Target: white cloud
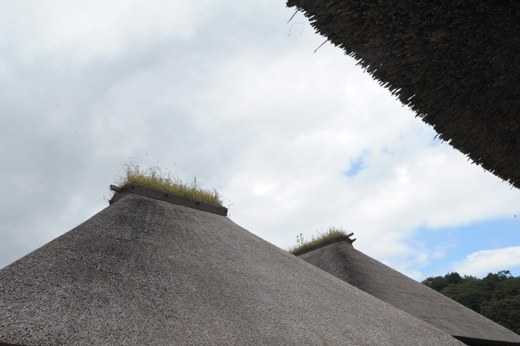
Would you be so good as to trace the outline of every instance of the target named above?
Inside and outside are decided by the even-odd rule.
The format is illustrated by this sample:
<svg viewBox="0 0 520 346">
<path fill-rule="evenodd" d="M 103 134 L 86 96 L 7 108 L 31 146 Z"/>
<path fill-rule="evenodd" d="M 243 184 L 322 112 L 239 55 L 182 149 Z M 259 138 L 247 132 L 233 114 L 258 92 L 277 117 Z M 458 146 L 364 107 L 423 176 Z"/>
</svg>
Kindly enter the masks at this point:
<svg viewBox="0 0 520 346">
<path fill-rule="evenodd" d="M 520 267 L 520 246 L 512 247 L 498 249 L 478 251 L 467 256 L 464 260 L 458 261 L 453 263 L 454 272 L 455 271 L 462 275 L 464 274 L 476 276 L 485 276 L 489 273 L 495 273 L 501 270 L 510 270 L 514 268 Z"/>
<path fill-rule="evenodd" d="M 115 0 L 67 1 L 55 0 L 43 1 L 22 0 L 14 2 L 1 2 L 0 11 L 9 15 L 1 17 L 0 25 L 0 42 L 18 46 L 19 52 L 25 60 L 33 61 L 48 55 L 53 55 L 56 63 L 72 59 L 75 63 L 88 61 L 93 58 L 111 59 L 130 44 L 144 43 L 148 40 L 162 40 L 173 37 L 188 38 L 192 35 L 195 25 L 205 19 L 216 0 L 188 1 L 176 1 L 152 0 L 148 1 L 128 0 Z"/>
<path fill-rule="evenodd" d="M 323 41 L 299 13 L 292 22 L 303 22 L 290 30 L 286 22 L 294 12 L 275 0 L 252 3 L 233 1 L 172 2 L 154 1 L 31 2 L 0 2 L 0 43 L 6 53 L 0 60 L 0 89 L 5 97 L 0 110 L 10 116 L 0 130 L 6 144 L 0 152 L 3 164 L 2 176 L 4 196 L 0 203 L 4 207 L 3 231 L 20 230 L 20 221 L 13 215 L 25 208 L 28 192 L 18 193 L 38 186 L 42 195 L 58 184 L 62 189 L 56 203 L 46 203 L 46 209 L 33 205 L 34 215 L 48 215 L 49 220 L 68 212 L 59 205 L 72 205 L 71 210 L 90 210 L 92 214 L 78 213 L 63 223 L 24 220 L 24 230 L 36 234 L 40 228 L 68 230 L 93 214 L 107 187 L 130 155 L 138 165 L 161 163 L 190 181 L 194 176 L 209 187 L 220 186 L 231 206 L 230 215 L 235 222 L 284 249 L 295 244 L 295 235 L 302 232 L 308 239 L 315 231 L 338 225 L 357 234 L 356 248 L 416 278 L 427 262 L 446 256 L 446 248 L 434 244 L 416 246 L 410 242 L 420 226 L 436 229 L 473 223 L 516 213 L 520 208 L 520 193 L 468 162 L 464 156 L 446 144 L 432 143 L 435 133 L 377 83 L 338 48 L 328 44 L 313 52 Z M 363 169 L 351 177 L 343 175 L 358 158 L 363 157 Z M 71 190 L 89 198 L 70 201 Z M 77 67 L 74 73 L 62 73 L 70 64 Z"/>
<path fill-rule="evenodd" d="M 316 231 L 332 226 L 341 226 L 356 233 L 359 249 L 419 278 L 419 272 L 411 267 L 424 267 L 428 262 L 445 256 L 446 251 L 433 245 L 433 251 L 420 251 L 408 243 L 419 227 L 439 228 L 461 225 L 509 214 L 520 206 L 520 195 L 495 177 L 468 163 L 464 156 L 446 144 L 432 145 L 435 132 L 417 118 L 334 47 L 324 47 L 315 56 L 309 48 L 320 41 L 313 42 L 308 38 L 302 38 L 299 46 L 290 51 L 277 52 L 276 59 L 270 59 L 271 52 L 255 51 L 240 55 L 215 69 L 213 88 L 202 93 L 197 106 L 197 125 L 211 127 L 220 132 L 233 127 L 235 133 L 247 134 L 245 140 L 228 131 L 242 147 L 232 166 L 232 174 L 224 189 L 233 204 L 231 215 L 240 224 L 282 248 L 293 246 L 295 235 L 302 232 L 308 237 Z M 351 179 L 341 173 L 348 170 L 350 163 L 368 151 L 372 153 L 364 161 L 365 168 Z"/>
</svg>

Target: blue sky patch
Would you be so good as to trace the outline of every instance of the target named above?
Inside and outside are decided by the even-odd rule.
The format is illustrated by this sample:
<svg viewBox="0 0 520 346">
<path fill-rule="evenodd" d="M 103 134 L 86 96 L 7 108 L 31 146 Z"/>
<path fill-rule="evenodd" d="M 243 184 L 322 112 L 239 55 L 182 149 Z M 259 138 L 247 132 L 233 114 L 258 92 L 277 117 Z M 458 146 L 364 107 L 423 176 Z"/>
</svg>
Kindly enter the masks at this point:
<svg viewBox="0 0 520 346">
<path fill-rule="evenodd" d="M 422 226 L 417 232 L 415 237 L 409 241 L 411 245 L 416 246 L 419 244 L 425 245 L 430 251 L 434 251 L 438 248 L 443 248 L 446 250 L 444 258 L 430 259 L 428 264 L 424 267 L 416 268 L 427 276 L 440 272 L 444 275 L 451 271 L 451 264 L 456 261 L 464 260 L 469 255 L 477 251 L 497 249 L 520 245 L 520 232 L 517 231 L 520 227 L 520 213 L 515 216 L 511 215 L 508 217 L 470 224 L 466 226 L 448 227 L 433 230 Z M 510 267 L 505 265 L 501 270 L 510 270 L 513 276 L 520 276 L 520 267 Z M 471 275 L 480 277 L 474 273 L 458 273 L 462 275 Z"/>
<path fill-rule="evenodd" d="M 347 171 L 343 171 L 342 174 L 350 178 L 357 176 L 359 172 L 367 167 L 365 160 L 365 159 L 371 155 L 371 151 L 365 150 L 364 150 L 362 154 L 358 157 L 355 160 L 351 161 L 349 169 Z"/>
<path fill-rule="evenodd" d="M 439 147 L 441 143 L 440 137 L 436 136 L 432 139 L 432 141 L 428 143 L 428 146 L 431 147 Z"/>
<path fill-rule="evenodd" d="M 381 149 L 381 153 L 391 156 L 395 156 L 396 152 L 394 151 L 390 151 L 388 147 L 386 146 Z"/>
</svg>

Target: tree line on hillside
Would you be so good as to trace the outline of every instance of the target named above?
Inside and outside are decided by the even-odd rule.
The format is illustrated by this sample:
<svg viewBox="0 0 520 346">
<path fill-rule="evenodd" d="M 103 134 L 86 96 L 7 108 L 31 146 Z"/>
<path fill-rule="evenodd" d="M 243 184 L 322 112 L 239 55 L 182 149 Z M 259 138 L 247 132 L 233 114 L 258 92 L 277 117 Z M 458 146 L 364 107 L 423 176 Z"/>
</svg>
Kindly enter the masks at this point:
<svg viewBox="0 0 520 346">
<path fill-rule="evenodd" d="M 520 334 L 520 277 L 513 277 L 507 269 L 494 274 L 490 273 L 482 279 L 467 275 L 461 276 L 456 272 L 449 273 L 444 276 L 429 277 L 421 283 L 437 291 L 518 334 Z"/>
</svg>

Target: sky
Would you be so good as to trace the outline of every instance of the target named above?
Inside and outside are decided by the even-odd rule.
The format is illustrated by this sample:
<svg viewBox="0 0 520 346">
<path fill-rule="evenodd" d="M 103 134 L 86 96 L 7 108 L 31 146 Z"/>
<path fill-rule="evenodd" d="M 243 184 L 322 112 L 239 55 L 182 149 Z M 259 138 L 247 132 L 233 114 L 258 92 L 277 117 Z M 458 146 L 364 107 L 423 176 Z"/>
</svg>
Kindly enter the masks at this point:
<svg viewBox="0 0 520 346">
<path fill-rule="evenodd" d="M 0 3 L 0 269 L 74 228 L 108 206 L 109 188 L 124 171 L 124 165 L 132 163 L 144 169 L 155 166 L 171 171 L 186 183 L 194 180 L 207 189 L 219 188 L 232 221 L 282 249 L 293 247 L 300 232 L 306 240 L 333 226 L 355 234 L 355 248 L 418 281 L 452 272 L 480 277 L 506 269 L 520 277 L 520 191 L 474 164 L 447 143 L 434 139 L 436 133 L 359 67 L 341 49 L 324 42 L 301 13 L 295 14 L 282 0 L 243 1 L 125 0 L 57 1 L 9 0 Z"/>
</svg>

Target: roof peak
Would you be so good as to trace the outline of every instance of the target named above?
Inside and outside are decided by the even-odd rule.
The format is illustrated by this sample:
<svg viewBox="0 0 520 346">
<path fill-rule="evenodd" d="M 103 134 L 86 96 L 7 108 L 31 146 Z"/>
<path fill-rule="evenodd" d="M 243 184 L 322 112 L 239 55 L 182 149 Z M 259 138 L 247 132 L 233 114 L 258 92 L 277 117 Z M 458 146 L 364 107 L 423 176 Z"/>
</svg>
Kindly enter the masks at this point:
<svg viewBox="0 0 520 346">
<path fill-rule="evenodd" d="M 350 246 L 357 239 L 353 239 L 349 238 L 354 234 L 353 232 L 347 235 L 341 235 L 331 238 L 317 244 L 311 245 L 313 246 L 306 247 L 300 250 L 293 252 L 293 255 L 298 256 L 332 244 L 340 242 L 347 242 Z"/>
<path fill-rule="evenodd" d="M 121 199 L 129 194 L 135 194 L 159 200 L 174 204 L 185 206 L 191 208 L 200 210 L 223 216 L 227 216 L 228 209 L 224 207 L 215 205 L 205 202 L 184 197 L 165 191 L 155 189 L 138 184 L 132 183 L 128 183 L 121 187 L 110 185 L 111 190 L 116 191 L 109 203 L 111 205 L 117 202 Z"/>
</svg>

